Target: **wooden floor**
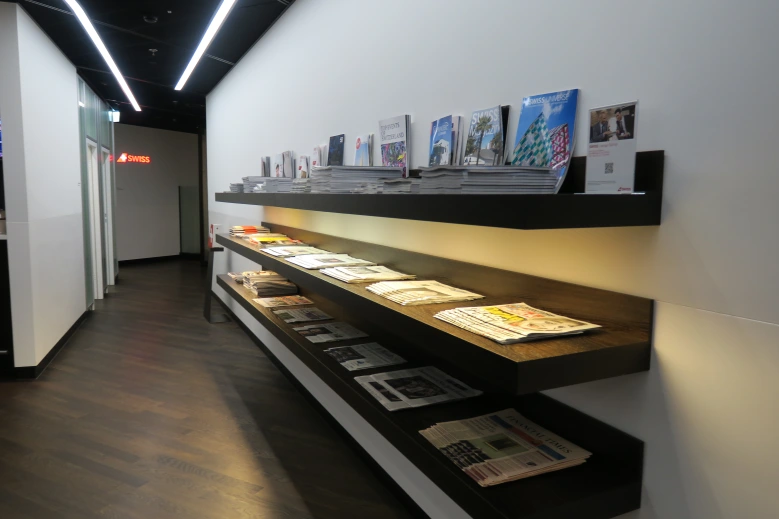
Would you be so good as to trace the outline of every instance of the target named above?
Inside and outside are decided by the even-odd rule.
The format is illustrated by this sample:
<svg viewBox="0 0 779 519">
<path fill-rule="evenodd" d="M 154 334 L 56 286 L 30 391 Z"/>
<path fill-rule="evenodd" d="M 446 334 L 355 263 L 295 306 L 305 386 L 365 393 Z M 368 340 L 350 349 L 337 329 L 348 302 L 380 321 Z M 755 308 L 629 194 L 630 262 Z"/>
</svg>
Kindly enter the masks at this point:
<svg viewBox="0 0 779 519">
<path fill-rule="evenodd" d="M 368 468 L 234 323 L 210 325 L 202 317 L 202 269 L 196 261 L 170 261 L 121 267 L 120 283 L 90 316 L 38 381 L 0 383 L 0 519 L 109 518 L 119 519 L 348 518 L 390 519 L 410 517 Z"/>
</svg>

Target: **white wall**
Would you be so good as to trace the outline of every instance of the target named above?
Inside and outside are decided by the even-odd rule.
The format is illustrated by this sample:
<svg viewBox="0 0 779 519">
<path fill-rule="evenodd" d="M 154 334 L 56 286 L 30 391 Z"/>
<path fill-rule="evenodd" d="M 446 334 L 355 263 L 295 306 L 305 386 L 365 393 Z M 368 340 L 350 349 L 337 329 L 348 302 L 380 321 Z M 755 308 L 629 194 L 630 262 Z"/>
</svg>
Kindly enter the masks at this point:
<svg viewBox="0 0 779 519">
<path fill-rule="evenodd" d="M 116 163 L 117 208 L 116 219 L 116 234 L 119 261 L 176 255 L 180 254 L 179 195 L 178 186 L 198 186 L 198 136 L 193 134 L 115 123 L 115 152 L 117 157 L 123 152 L 151 157 L 151 163 Z"/>
<path fill-rule="evenodd" d="M 3 2 L 0 7 L 0 115 L 3 119 L 4 139 L 4 160 L 15 363 L 17 367 L 37 365 L 85 311 L 85 293 L 80 175 L 79 132 L 76 69 L 21 7 Z"/>
<path fill-rule="evenodd" d="M 779 455 L 771 442 L 779 432 L 779 379 L 773 375 L 779 363 L 779 307 L 776 288 L 779 281 L 779 203 L 778 157 L 779 101 L 775 93 L 779 72 L 778 2 L 662 1 L 657 2 L 504 0 L 396 0 L 389 9 L 384 3 L 353 0 L 298 0 L 207 98 L 210 221 L 230 225 L 268 221 L 656 299 L 655 359 L 648 373 L 555 390 L 549 394 L 647 441 L 644 505 L 629 519 L 769 519 L 779 510 Z M 412 166 L 423 164 L 430 121 L 450 113 L 469 116 L 472 111 L 501 103 L 513 106 L 507 141 L 512 143 L 522 96 L 570 88 L 581 88 L 576 155 L 586 154 L 587 108 L 639 98 L 638 150 L 665 149 L 667 158 L 662 226 L 651 228 L 521 231 L 374 218 L 214 203 L 213 195 L 248 173 L 259 172 L 256 157 L 291 149 L 302 153 L 342 132 L 349 142 L 359 133 L 376 131 L 380 119 L 405 113 L 412 114 Z M 226 252 L 216 272 L 242 263 Z M 341 62 L 323 58 L 341 50 Z M 301 62 L 310 81 L 300 81 Z"/>
</svg>

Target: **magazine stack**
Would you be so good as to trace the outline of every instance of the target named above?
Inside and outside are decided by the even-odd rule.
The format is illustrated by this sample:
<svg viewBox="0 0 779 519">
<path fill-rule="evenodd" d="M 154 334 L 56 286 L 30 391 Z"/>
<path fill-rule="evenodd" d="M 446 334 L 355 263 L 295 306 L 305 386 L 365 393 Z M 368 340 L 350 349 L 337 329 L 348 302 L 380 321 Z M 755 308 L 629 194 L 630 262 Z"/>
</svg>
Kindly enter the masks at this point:
<svg viewBox="0 0 779 519">
<path fill-rule="evenodd" d="M 254 192 L 269 193 L 288 193 L 292 191 L 292 186 L 293 178 L 277 177 L 264 178 L 264 183 L 257 185 Z"/>
<path fill-rule="evenodd" d="M 480 395 L 481 391 L 471 388 L 466 384 L 431 366 L 383 373 L 359 377 L 354 379 L 387 409 L 393 411 L 425 406 L 439 403 L 456 401 Z"/>
<path fill-rule="evenodd" d="M 332 175 L 332 169 L 329 167 L 312 167 L 310 174 L 310 180 L 309 184 L 311 193 L 330 193 L 330 183 Z"/>
<path fill-rule="evenodd" d="M 388 282 L 380 282 L 366 287 L 369 291 L 402 305 L 414 305 L 459 302 L 468 301 L 482 298 L 485 296 L 443 284 L 436 281 L 390 281 Z"/>
<path fill-rule="evenodd" d="M 311 189 L 310 178 L 296 178 L 292 180 L 291 193 L 310 193 Z"/>
<path fill-rule="evenodd" d="M 263 233 L 269 233 L 269 229 L 262 226 L 253 226 L 250 225 L 246 226 L 231 226 L 229 233 L 231 237 L 239 237 Z"/>
<path fill-rule="evenodd" d="M 272 297 L 252 299 L 254 300 L 252 301 L 266 308 L 272 308 L 313 304 L 313 302 L 304 296 L 296 295 L 289 295 L 291 296 Z"/>
<path fill-rule="evenodd" d="M 490 339 L 501 344 L 509 344 L 547 338 L 578 334 L 601 326 L 577 320 L 534 308 L 524 303 L 477 307 L 457 308 L 440 312 L 435 314 L 436 318 Z"/>
<path fill-rule="evenodd" d="M 352 257 L 346 254 L 308 254 L 310 255 L 295 256 L 287 258 L 288 261 L 307 269 L 322 269 L 330 267 L 343 267 L 360 266 L 375 265 L 374 263 L 364 260 Z"/>
<path fill-rule="evenodd" d="M 349 283 L 359 283 L 385 281 L 415 279 L 416 276 L 395 271 L 382 266 L 363 266 L 359 267 L 339 267 L 322 269 L 321 272 L 336 279 Z"/>
<path fill-rule="evenodd" d="M 403 167 L 374 167 L 352 166 L 329 166 L 325 168 L 316 168 L 318 182 L 314 182 L 317 192 L 321 192 L 325 178 L 329 181 L 326 192 L 335 193 L 380 193 L 386 180 L 403 178 Z"/>
<path fill-rule="evenodd" d="M 242 193 L 244 192 L 244 188 L 243 183 L 231 183 L 229 192 L 234 193 Z"/>
<path fill-rule="evenodd" d="M 554 194 L 558 179 L 558 172 L 550 168 L 544 167 L 498 166 L 475 166 L 438 166 L 430 168 L 422 168 L 420 172 L 421 181 L 420 193 L 425 194 Z"/>
<path fill-rule="evenodd" d="M 282 246 L 303 246 L 307 245 L 298 240 L 293 239 L 283 234 L 273 233 L 269 233 L 267 234 L 256 234 L 248 237 L 247 240 L 250 244 L 260 249 L 264 249 L 265 247 Z"/>
<path fill-rule="evenodd" d="M 272 271 L 253 271 L 242 273 L 244 287 L 259 297 L 280 296 L 296 294 L 298 290 L 296 285 L 290 282 L 285 278 Z"/>
<path fill-rule="evenodd" d="M 253 193 L 260 184 L 264 183 L 267 179 L 261 176 L 248 176 L 242 178 L 243 182 L 243 193 Z"/>
<path fill-rule="evenodd" d="M 417 178 L 403 178 L 405 179 L 385 180 L 382 190 L 382 194 L 420 194 L 420 187 L 421 179 Z"/>
<path fill-rule="evenodd" d="M 586 462 L 591 453 L 537 425 L 511 408 L 470 419 L 439 423 L 419 433 L 482 487 L 486 487 L 580 465 Z"/>
</svg>

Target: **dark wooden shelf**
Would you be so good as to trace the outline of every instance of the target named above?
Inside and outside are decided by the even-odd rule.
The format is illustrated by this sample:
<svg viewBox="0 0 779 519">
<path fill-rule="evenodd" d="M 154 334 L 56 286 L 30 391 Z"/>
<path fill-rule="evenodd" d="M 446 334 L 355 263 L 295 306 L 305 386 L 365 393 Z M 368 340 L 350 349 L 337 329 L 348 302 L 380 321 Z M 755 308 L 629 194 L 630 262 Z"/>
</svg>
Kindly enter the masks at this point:
<svg viewBox="0 0 779 519">
<path fill-rule="evenodd" d="M 537 394 L 518 397 L 490 394 L 464 401 L 390 413 L 354 381 L 354 377 L 399 368 L 395 367 L 349 372 L 323 352 L 329 347 L 378 340 L 410 361 L 410 365 L 422 365 L 413 356 L 414 346 L 392 342 L 384 336 L 377 337 L 347 310 L 339 311 L 337 302 L 317 294 L 305 293 L 321 308 L 337 318 L 351 323 L 372 334 L 372 338 L 319 345 L 310 343 L 277 318 L 270 310 L 255 304 L 252 300 L 255 296 L 225 275 L 217 276 L 218 284 L 338 395 L 456 503 L 474 518 L 497 519 L 608 519 L 636 509 L 640 506 L 643 460 L 643 442 L 543 395 Z M 473 417 L 513 406 L 530 419 L 593 453 L 589 461 L 581 466 L 489 488 L 481 488 L 419 435 L 418 431 L 438 422 Z M 264 348 L 273 359 L 273 354 Z"/>
<path fill-rule="evenodd" d="M 645 194 L 623 195 L 601 194 L 580 194 L 584 186 L 584 157 L 574 158 L 561 193 L 554 195 L 419 195 L 256 193 L 216 193 L 216 201 L 222 202 L 379 217 L 530 230 L 546 229 L 639 226 L 655 226 L 661 223 L 662 190 L 664 157 L 663 150 L 637 153 L 636 172 L 636 191 Z"/>
<path fill-rule="evenodd" d="M 275 232 L 280 232 L 333 252 L 347 253 L 405 272 L 416 274 L 421 279 L 433 279 L 483 294 L 488 297 L 470 303 L 438 304 L 404 307 L 367 291 L 364 284 L 347 284 L 313 270 L 308 270 L 249 246 L 245 240 L 221 235 L 216 238 L 218 243 L 268 269 L 278 272 L 308 292 L 319 294 L 360 314 L 363 318 L 395 333 L 418 349 L 446 364 L 474 376 L 500 390 L 518 395 L 648 370 L 649 366 L 653 304 L 652 300 L 401 250 L 272 224 L 263 223 Z M 560 314 L 600 324 L 604 328 L 583 335 L 504 346 L 435 318 L 434 314 L 442 310 L 460 306 L 515 303 L 523 302 Z"/>
</svg>

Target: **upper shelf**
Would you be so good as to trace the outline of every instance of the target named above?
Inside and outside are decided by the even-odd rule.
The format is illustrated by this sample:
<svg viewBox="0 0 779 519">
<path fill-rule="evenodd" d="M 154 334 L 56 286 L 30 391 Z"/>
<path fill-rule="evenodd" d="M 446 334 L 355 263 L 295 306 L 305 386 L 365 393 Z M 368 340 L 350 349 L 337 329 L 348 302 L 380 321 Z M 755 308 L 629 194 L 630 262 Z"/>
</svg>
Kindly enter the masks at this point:
<svg viewBox="0 0 779 519">
<path fill-rule="evenodd" d="M 530 230 L 545 229 L 638 226 L 660 225 L 661 217 L 664 151 L 649 151 L 637 153 L 635 190 L 644 194 L 627 195 L 605 194 L 576 194 L 584 191 L 586 157 L 574 157 L 560 194 L 552 195 L 418 195 L 247 193 L 216 193 L 216 201 L 223 202 L 380 217 Z"/>
<path fill-rule="evenodd" d="M 333 252 L 351 254 L 426 279 L 433 279 L 486 295 L 485 299 L 466 303 L 402 306 L 367 291 L 364 284 L 347 284 L 314 270 L 308 270 L 249 246 L 245 240 L 218 235 L 217 243 L 287 278 L 301 287 L 303 293 L 312 292 L 328 298 L 360 314 L 364 318 L 393 331 L 432 357 L 470 374 L 500 390 L 516 394 L 523 394 L 642 371 L 649 369 L 652 300 L 407 251 L 268 223 L 263 223 L 275 232 L 280 232 Z M 504 346 L 435 318 L 434 314 L 442 310 L 460 306 L 515 303 L 522 302 L 550 311 L 602 325 L 601 329 L 582 335 Z"/>
</svg>

